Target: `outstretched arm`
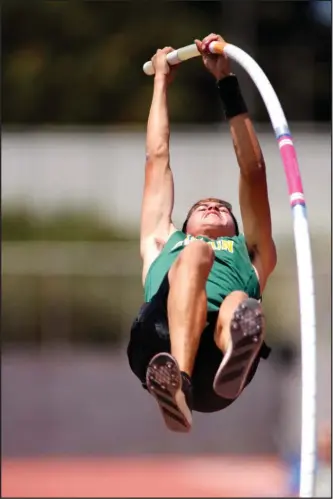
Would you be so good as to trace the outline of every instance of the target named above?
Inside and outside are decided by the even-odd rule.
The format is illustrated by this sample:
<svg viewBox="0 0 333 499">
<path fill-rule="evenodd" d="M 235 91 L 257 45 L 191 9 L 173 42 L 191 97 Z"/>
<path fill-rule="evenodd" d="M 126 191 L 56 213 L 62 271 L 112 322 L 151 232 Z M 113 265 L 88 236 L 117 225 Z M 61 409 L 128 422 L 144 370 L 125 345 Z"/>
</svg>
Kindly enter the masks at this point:
<svg viewBox="0 0 333 499">
<path fill-rule="evenodd" d="M 240 169 L 239 190 L 239 194 L 240 206 L 245 238 L 249 249 L 249 252 L 253 254 L 253 262 L 259 273 L 262 286 L 263 288 L 268 277 L 275 267 L 276 263 L 276 251 L 272 236 L 271 216 L 268 195 L 265 164 L 258 140 L 251 121 L 247 113 L 243 113 L 230 119 L 229 123 L 235 151 Z"/>
<path fill-rule="evenodd" d="M 267 186 L 265 163 L 260 146 L 245 104 L 242 98 L 236 77 L 231 73 L 228 59 L 223 55 L 210 55 L 207 49 L 209 44 L 213 41 L 224 41 L 219 35 L 211 34 L 201 41 L 196 41 L 198 49 L 202 53 L 205 66 L 214 76 L 218 82 L 218 86 L 221 98 L 224 104 L 226 117 L 229 122 L 234 147 L 238 163 L 240 168 L 239 197 L 244 233 L 249 252 L 252 256 L 252 261 L 258 272 L 262 290 L 270 273 L 274 270 L 276 263 L 276 251 L 272 236 L 271 218 Z"/>
<path fill-rule="evenodd" d="M 169 141 L 170 134 L 167 101 L 167 91 L 170 80 L 170 68 L 166 60 L 166 54 L 170 52 L 173 48 L 166 48 L 158 51 L 152 59 L 155 71 L 153 96 L 147 126 L 146 151 L 145 179 L 141 218 L 140 249 L 141 255 L 144 262 L 144 275 L 147 270 L 174 229 L 171 218 L 174 200 L 173 176 L 170 168 Z"/>
</svg>

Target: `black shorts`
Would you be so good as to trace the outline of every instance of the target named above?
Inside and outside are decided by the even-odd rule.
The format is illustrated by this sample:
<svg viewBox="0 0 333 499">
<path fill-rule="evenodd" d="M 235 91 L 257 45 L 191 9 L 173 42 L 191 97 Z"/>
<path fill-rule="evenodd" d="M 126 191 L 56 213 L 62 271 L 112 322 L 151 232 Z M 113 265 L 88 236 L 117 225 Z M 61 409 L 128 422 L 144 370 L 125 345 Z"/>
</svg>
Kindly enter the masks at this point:
<svg viewBox="0 0 333 499">
<path fill-rule="evenodd" d="M 144 388 L 146 388 L 145 380 L 147 367 L 152 357 L 161 352 L 170 352 L 170 340 L 167 315 L 167 298 L 169 290 L 168 276 L 166 276 L 156 294 L 150 302 L 143 304 L 131 328 L 130 339 L 127 350 L 128 358 L 131 369 L 141 382 Z M 217 370 L 223 358 L 223 354 L 215 344 L 214 335 L 218 312 L 208 312 L 207 317 L 208 324 L 202 334 L 192 376 L 193 394 L 193 410 L 200 412 L 215 412 L 223 409 L 231 404 L 233 400 L 221 398 L 213 391 L 213 381 Z M 270 349 L 264 344 L 261 351 L 253 364 L 248 376 L 247 385 L 251 382 L 259 364 L 261 357 L 267 358 Z"/>
</svg>

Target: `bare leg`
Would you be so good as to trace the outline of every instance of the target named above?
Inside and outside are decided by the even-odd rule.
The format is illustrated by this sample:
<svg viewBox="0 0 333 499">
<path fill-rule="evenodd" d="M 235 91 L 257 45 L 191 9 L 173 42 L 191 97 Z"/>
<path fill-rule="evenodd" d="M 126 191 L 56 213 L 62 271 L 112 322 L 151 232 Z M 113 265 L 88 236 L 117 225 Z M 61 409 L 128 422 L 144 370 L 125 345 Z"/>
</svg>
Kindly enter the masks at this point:
<svg viewBox="0 0 333 499">
<path fill-rule="evenodd" d="M 201 336 L 205 326 L 207 315 L 207 300 L 205 288 L 207 278 L 214 260 L 214 254 L 212 249 L 208 244 L 201 241 L 193 241 L 183 250 L 168 273 L 170 287 L 167 306 L 168 310 L 168 321 L 171 344 L 171 355 L 165 351 L 153 356 L 148 366 L 146 376 L 147 388 L 157 401 L 166 424 L 170 430 L 180 432 L 189 432 L 192 424 L 191 406 L 192 407 L 190 382 L 182 372 L 191 376 Z"/>
<path fill-rule="evenodd" d="M 201 336 L 205 326 L 207 317 L 207 300 L 205 287 L 208 276 L 214 260 L 214 254 L 212 249 L 207 243 L 200 241 L 193 241 L 182 251 L 179 257 L 172 267 L 169 272 L 169 277 L 170 289 L 168 299 L 168 314 L 169 328 L 171 343 L 171 352 L 178 363 L 180 370 L 191 376 Z"/>
<path fill-rule="evenodd" d="M 231 339 L 230 330 L 230 325 L 233 315 L 237 308 L 248 296 L 245 292 L 241 291 L 234 291 L 227 296 L 222 303 L 220 309 L 215 331 L 215 343 L 223 353 L 226 353 L 229 344 Z"/>
<path fill-rule="evenodd" d="M 264 320 L 260 304 L 257 300 L 248 297 L 248 295 L 242 291 L 234 291 L 224 300 L 221 306 L 215 332 L 215 342 L 224 355 L 222 362 L 216 374 L 213 385 L 214 390 L 219 396 L 229 399 L 236 399 L 244 388 L 247 382 L 249 373 L 254 362 L 258 357 L 264 338 Z"/>
</svg>

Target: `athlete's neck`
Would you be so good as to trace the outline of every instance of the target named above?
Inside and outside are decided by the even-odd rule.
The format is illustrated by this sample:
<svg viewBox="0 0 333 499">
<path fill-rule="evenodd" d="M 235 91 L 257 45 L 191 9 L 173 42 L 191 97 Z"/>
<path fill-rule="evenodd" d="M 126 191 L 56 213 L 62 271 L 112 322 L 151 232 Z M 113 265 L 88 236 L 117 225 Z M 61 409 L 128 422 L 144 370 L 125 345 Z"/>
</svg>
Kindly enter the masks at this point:
<svg viewBox="0 0 333 499">
<path fill-rule="evenodd" d="M 232 237 L 236 234 L 232 234 L 230 233 L 228 234 L 223 231 L 222 232 L 220 228 L 214 229 L 215 228 L 210 229 L 206 228 L 208 229 L 201 230 L 200 233 L 188 233 L 188 235 L 190 235 L 194 237 L 206 237 L 212 240 L 215 240 L 221 237 Z"/>
</svg>

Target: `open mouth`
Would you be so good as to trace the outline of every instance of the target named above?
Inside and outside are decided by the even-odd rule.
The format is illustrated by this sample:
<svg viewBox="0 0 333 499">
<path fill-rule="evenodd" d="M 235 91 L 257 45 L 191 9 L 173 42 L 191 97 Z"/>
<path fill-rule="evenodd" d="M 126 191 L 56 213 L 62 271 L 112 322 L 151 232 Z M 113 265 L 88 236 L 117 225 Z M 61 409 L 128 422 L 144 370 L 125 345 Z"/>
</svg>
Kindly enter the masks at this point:
<svg viewBox="0 0 333 499">
<path fill-rule="evenodd" d="M 209 212 L 205 214 L 204 218 L 205 218 L 211 215 L 217 216 L 219 219 L 220 217 L 219 213 L 215 212 Z"/>
</svg>

